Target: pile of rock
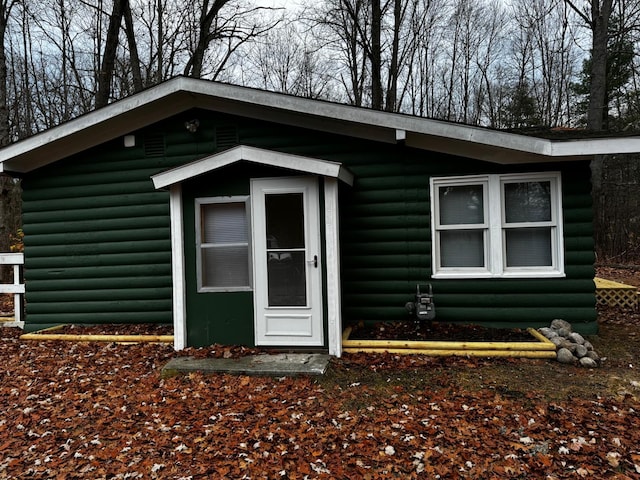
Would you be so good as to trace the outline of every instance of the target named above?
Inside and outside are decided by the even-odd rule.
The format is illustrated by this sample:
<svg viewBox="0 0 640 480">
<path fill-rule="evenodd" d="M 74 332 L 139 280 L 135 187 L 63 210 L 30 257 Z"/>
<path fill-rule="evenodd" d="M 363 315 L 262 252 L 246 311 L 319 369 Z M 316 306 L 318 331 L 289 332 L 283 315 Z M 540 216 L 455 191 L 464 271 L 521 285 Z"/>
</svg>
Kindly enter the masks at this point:
<svg viewBox="0 0 640 480">
<path fill-rule="evenodd" d="M 600 364 L 600 357 L 595 351 L 592 344 L 577 332 L 573 332 L 571 324 L 565 320 L 557 319 L 552 321 L 550 327 L 539 328 L 539 332 L 557 346 L 557 360 L 562 363 L 571 364 L 578 364 L 585 367 L 592 368 L 597 368 Z"/>
</svg>

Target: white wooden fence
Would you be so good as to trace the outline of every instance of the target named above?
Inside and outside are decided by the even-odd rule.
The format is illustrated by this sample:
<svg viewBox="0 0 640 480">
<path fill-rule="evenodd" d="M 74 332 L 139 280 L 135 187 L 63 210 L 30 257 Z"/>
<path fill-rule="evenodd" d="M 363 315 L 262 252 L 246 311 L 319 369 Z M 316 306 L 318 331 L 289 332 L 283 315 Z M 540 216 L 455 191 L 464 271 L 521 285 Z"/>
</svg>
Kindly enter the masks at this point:
<svg viewBox="0 0 640 480">
<path fill-rule="evenodd" d="M 0 265 L 13 265 L 13 284 L 4 284 L 0 283 L 0 294 L 14 294 L 14 315 L 15 325 L 22 326 L 22 296 L 25 292 L 25 287 L 23 283 L 21 283 L 21 269 L 24 264 L 24 257 L 23 253 L 0 253 Z"/>
</svg>

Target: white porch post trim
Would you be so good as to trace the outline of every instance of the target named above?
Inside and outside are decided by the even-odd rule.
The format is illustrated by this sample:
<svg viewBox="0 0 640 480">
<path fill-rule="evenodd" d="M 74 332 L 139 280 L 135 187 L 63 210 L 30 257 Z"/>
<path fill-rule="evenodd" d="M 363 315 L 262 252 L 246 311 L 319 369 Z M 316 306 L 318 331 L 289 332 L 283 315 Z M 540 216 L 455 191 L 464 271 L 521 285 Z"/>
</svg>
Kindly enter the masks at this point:
<svg viewBox="0 0 640 480">
<path fill-rule="evenodd" d="M 186 293 L 185 280 L 185 271 L 184 248 L 183 225 L 182 192 L 181 184 L 177 183 L 170 187 L 170 207 L 171 229 L 173 306 L 174 350 L 183 350 L 186 346 L 187 335 L 186 322 L 186 310 L 185 297 Z"/>
<path fill-rule="evenodd" d="M 340 358 L 342 352 L 342 329 L 341 306 L 340 262 L 339 245 L 338 193 L 338 182 L 336 178 L 324 177 L 324 196 L 326 231 L 325 229 L 326 243 L 327 297 L 328 337 L 329 354 Z"/>
</svg>

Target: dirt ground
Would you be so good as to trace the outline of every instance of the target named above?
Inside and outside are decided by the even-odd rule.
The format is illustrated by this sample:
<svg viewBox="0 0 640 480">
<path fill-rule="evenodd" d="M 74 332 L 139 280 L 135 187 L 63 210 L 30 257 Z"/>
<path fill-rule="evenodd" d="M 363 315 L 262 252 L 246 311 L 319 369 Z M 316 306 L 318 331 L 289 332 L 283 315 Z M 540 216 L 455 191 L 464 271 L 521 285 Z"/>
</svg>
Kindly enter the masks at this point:
<svg viewBox="0 0 640 480">
<path fill-rule="evenodd" d="M 635 286 L 640 288 L 640 265 L 619 265 L 615 266 L 598 266 L 596 270 L 596 275 L 603 278 Z"/>
</svg>

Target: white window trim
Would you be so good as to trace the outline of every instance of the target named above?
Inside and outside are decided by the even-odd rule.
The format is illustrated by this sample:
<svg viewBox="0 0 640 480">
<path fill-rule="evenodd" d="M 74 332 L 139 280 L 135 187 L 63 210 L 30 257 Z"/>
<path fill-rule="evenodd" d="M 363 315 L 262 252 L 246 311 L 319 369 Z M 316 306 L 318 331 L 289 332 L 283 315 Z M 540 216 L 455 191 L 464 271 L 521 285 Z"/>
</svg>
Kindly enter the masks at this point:
<svg viewBox="0 0 640 480">
<path fill-rule="evenodd" d="M 197 288 L 198 293 L 225 292 L 253 291 L 253 278 L 251 232 L 251 217 L 250 213 L 251 209 L 249 201 L 250 196 L 246 196 L 203 197 L 195 199 L 195 227 L 196 249 L 196 266 Z M 201 213 L 203 205 L 218 204 L 222 203 L 244 203 L 248 232 L 247 246 L 248 250 L 248 271 L 249 285 L 245 286 L 231 287 L 219 287 L 203 286 L 202 279 L 202 249 L 203 245 L 201 241 L 202 237 L 201 227 L 202 223 L 202 218 Z"/>
<path fill-rule="evenodd" d="M 432 278 L 438 279 L 487 278 L 552 278 L 565 277 L 564 268 L 564 253 L 561 178 L 560 172 L 537 172 L 535 173 L 499 174 L 447 177 L 432 177 L 430 181 L 432 252 Z M 505 232 L 503 221 L 504 203 L 503 184 L 521 181 L 545 181 L 551 181 L 552 222 L 535 223 L 535 226 L 550 226 L 552 230 L 552 265 L 547 267 L 506 267 Z M 449 228 L 439 225 L 438 188 L 444 186 L 470 185 L 471 184 L 485 184 L 484 200 L 485 220 L 484 224 L 470 225 L 462 227 L 476 229 L 485 228 L 485 267 L 440 267 L 440 242 L 438 232 Z"/>
</svg>

